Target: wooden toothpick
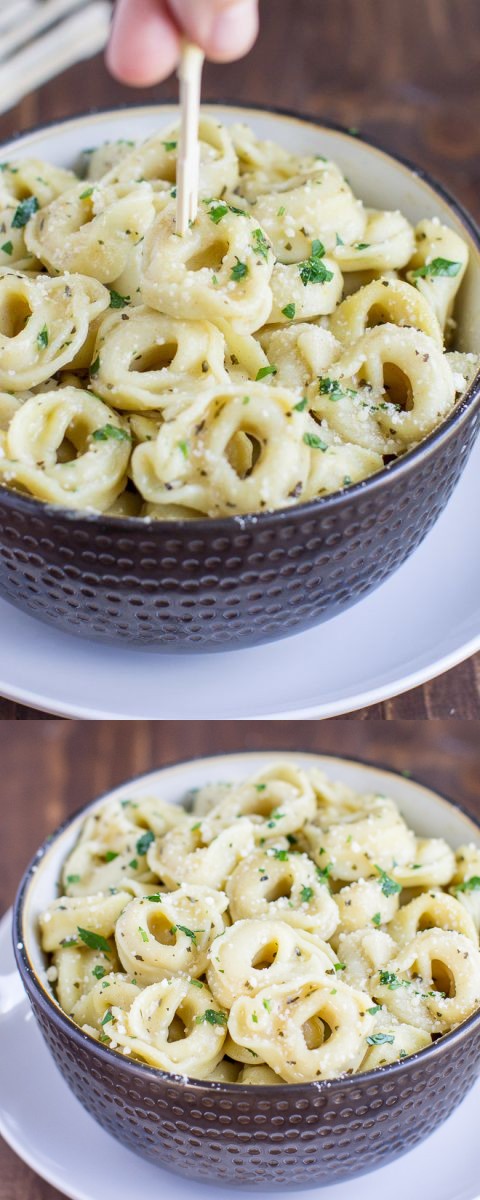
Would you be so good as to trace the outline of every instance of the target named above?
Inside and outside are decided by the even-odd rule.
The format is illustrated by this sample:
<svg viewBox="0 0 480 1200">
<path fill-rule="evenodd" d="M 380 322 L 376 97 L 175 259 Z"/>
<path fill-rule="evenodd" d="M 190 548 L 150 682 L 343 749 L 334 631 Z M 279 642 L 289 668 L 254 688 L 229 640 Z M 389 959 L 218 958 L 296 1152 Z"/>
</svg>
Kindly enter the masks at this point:
<svg viewBox="0 0 480 1200">
<path fill-rule="evenodd" d="M 200 48 L 191 43 L 184 42 L 178 74 L 180 86 L 181 123 L 177 165 L 177 188 L 176 233 L 182 236 L 186 233 L 190 221 L 196 220 L 198 205 L 199 173 L 199 141 L 198 137 L 202 70 L 204 61 L 204 55 Z"/>
</svg>

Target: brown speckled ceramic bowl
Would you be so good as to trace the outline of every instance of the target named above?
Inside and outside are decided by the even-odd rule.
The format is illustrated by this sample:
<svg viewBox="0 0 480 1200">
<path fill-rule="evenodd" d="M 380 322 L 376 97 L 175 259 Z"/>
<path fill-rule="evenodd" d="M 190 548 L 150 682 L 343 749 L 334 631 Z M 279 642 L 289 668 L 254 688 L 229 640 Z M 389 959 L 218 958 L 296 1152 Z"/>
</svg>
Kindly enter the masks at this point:
<svg viewBox="0 0 480 1200">
<path fill-rule="evenodd" d="M 0 487 L 0 594 L 10 602 L 62 630 L 93 639 L 173 652 L 229 649 L 279 638 L 334 616 L 377 586 L 411 554 L 442 512 L 467 460 L 480 423 L 480 376 L 450 416 L 419 447 L 368 480 L 333 495 L 273 513 L 195 521 L 153 522 L 84 514 L 52 507 Z M 402 210 L 411 221 L 436 215 L 459 232 L 469 243 L 470 262 L 457 309 L 460 349 L 480 351 L 480 333 L 476 316 L 480 305 L 480 241 L 472 220 L 444 190 L 419 170 L 346 131 L 283 113 L 221 105 L 207 108 L 223 122 L 248 121 L 260 136 L 272 138 L 298 153 L 325 153 L 340 163 L 355 190 L 370 206 Z M 81 149 L 118 137 L 144 138 L 176 115 L 172 105 L 100 113 L 64 121 L 27 134 L 1 148 L 4 160 L 32 154 L 65 166 L 74 164 Z"/>
<path fill-rule="evenodd" d="M 262 1189 L 315 1186 L 350 1179 L 383 1164 L 412 1148 L 448 1117 L 480 1074 L 480 1011 L 437 1043 L 401 1062 L 362 1074 L 306 1085 L 246 1086 L 179 1079 L 123 1057 L 85 1034 L 60 1009 L 45 979 L 45 960 L 40 949 L 37 928 L 38 915 L 53 899 L 62 864 L 77 838 L 86 814 L 105 800 L 105 796 L 66 822 L 40 849 L 22 879 L 15 906 L 14 939 L 18 967 L 40 1029 L 61 1072 L 72 1091 L 97 1122 L 130 1149 L 158 1165 L 197 1180 Z M 461 808 L 417 783 L 377 767 L 316 755 L 287 753 L 298 765 L 324 767 L 329 775 L 363 791 L 378 791 L 391 795 L 418 834 L 443 836 L 454 846 L 473 840 L 480 844 L 480 828 Z M 177 802 L 194 786 L 218 780 L 238 780 L 287 755 L 275 752 L 235 754 L 197 760 L 150 773 L 116 789 L 108 796 L 123 797 L 158 791 L 166 801 Z"/>
</svg>

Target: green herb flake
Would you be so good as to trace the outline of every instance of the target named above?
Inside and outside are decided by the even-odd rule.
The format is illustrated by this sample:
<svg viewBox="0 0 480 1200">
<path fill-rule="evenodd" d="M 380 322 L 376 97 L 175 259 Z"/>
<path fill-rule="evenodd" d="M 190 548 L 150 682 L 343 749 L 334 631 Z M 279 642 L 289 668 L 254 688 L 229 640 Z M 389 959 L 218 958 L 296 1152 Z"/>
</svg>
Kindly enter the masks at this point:
<svg viewBox="0 0 480 1200">
<path fill-rule="evenodd" d="M 106 971 L 104 967 L 100 965 L 96 965 L 92 970 L 92 974 L 97 980 L 101 980 L 106 974 Z"/>
<path fill-rule="evenodd" d="M 17 207 L 12 220 L 12 228 L 20 229 L 25 227 L 31 218 L 39 210 L 39 204 L 36 196 L 32 196 L 20 202 Z"/>
<path fill-rule="evenodd" d="M 380 983 L 385 986 L 388 986 L 389 990 L 395 990 L 402 986 L 402 981 L 392 972 L 383 969 L 379 974 Z"/>
<path fill-rule="evenodd" d="M 441 276 L 454 277 L 458 274 L 462 266 L 461 262 L 446 259 L 441 257 L 437 257 L 430 262 L 412 271 L 412 276 L 414 279 L 431 277 L 432 278 Z"/>
<path fill-rule="evenodd" d="M 364 249 L 370 248 L 370 244 L 368 243 L 360 242 L 356 244 L 354 248 L 359 251 L 366 250 Z"/>
<path fill-rule="evenodd" d="M 271 1010 L 272 1003 L 268 998 L 264 998 L 262 1002 L 263 1006 L 269 1014 Z"/>
<path fill-rule="evenodd" d="M 71 874 L 73 875 L 68 875 L 66 878 L 67 885 L 72 884 L 76 884 L 80 882 L 82 877 L 78 874 Z"/>
<path fill-rule="evenodd" d="M 108 423 L 106 425 L 94 431 L 92 435 L 93 442 L 103 442 L 110 439 L 120 441 L 126 441 L 131 440 L 131 436 L 126 430 Z"/>
<path fill-rule="evenodd" d="M 266 784 L 264 783 L 259 783 L 254 785 L 256 791 L 261 792 L 265 790 L 266 790 Z"/>
<path fill-rule="evenodd" d="M 118 852 L 108 850 L 105 854 L 104 857 L 106 862 L 108 863 L 115 860 L 119 855 Z"/>
<path fill-rule="evenodd" d="M 200 1024 L 206 1022 L 213 1026 L 217 1025 L 224 1026 L 227 1024 L 227 1013 L 209 1008 L 203 1014 L 196 1016 L 196 1023 Z"/>
<path fill-rule="evenodd" d="M 343 240 L 337 232 L 336 235 L 336 245 L 338 246 L 342 246 L 345 244 Z"/>
<path fill-rule="evenodd" d="M 301 903 L 309 903 L 312 898 L 313 898 L 314 892 L 313 888 L 309 886 L 303 885 L 301 889 Z"/>
<path fill-rule="evenodd" d="M 388 1043 L 393 1044 L 395 1039 L 394 1035 L 390 1034 L 381 1033 L 377 1033 L 367 1037 L 366 1040 L 368 1045 L 382 1045 Z"/>
<path fill-rule="evenodd" d="M 162 897 L 159 893 L 155 893 L 145 897 L 147 900 L 153 903 L 161 903 L 162 901 Z"/>
<path fill-rule="evenodd" d="M 107 1010 L 101 1022 L 102 1027 L 103 1026 L 112 1021 L 113 1021 L 113 1015 L 110 1009 L 107 1009 Z"/>
<path fill-rule="evenodd" d="M 274 848 L 272 851 L 272 856 L 276 859 L 282 862 L 287 862 L 289 858 L 289 852 L 285 849 L 280 849 Z"/>
<path fill-rule="evenodd" d="M 91 365 L 90 368 L 90 374 L 93 378 L 98 374 L 100 367 L 100 358 L 98 355 L 96 359 Z"/>
<path fill-rule="evenodd" d="M 328 446 L 318 435 L 306 432 L 303 436 L 303 440 L 306 445 L 313 449 L 320 450 L 324 452 L 328 449 Z"/>
<path fill-rule="evenodd" d="M 401 885 L 395 882 L 382 868 L 375 864 L 375 869 L 379 872 L 381 883 L 381 890 L 386 897 L 399 893 L 402 889 Z"/>
<path fill-rule="evenodd" d="M 80 200 L 85 200 L 91 197 L 94 191 L 94 187 L 92 186 L 91 186 L 81 193 L 79 197 Z"/>
<path fill-rule="evenodd" d="M 289 320 L 293 320 L 295 316 L 296 310 L 296 306 L 294 302 L 289 303 L 281 310 L 283 315 Z"/>
<path fill-rule="evenodd" d="M 102 936 L 92 931 L 78 927 L 77 926 L 77 931 L 80 938 L 88 948 L 102 951 L 109 957 L 111 952 L 108 941 Z"/>
<path fill-rule="evenodd" d="M 324 884 L 328 884 L 328 878 L 332 869 L 333 863 L 328 863 L 324 869 L 316 865 L 316 874 L 320 882 Z M 318 853 L 325 853 L 325 851 L 321 851 Z"/>
<path fill-rule="evenodd" d="M 136 851 L 139 856 L 145 856 L 150 846 L 155 839 L 154 833 L 150 830 L 146 830 L 139 838 L 136 843 Z"/>
<path fill-rule="evenodd" d="M 473 876 L 467 880 L 457 885 L 454 890 L 461 893 L 472 891 L 480 890 L 480 876 Z"/>
<path fill-rule="evenodd" d="M 180 924 L 176 924 L 178 925 L 172 927 L 171 932 L 174 933 L 178 930 L 180 931 L 192 941 L 194 945 L 197 945 L 196 938 L 196 934 L 204 931 L 200 929 L 196 930 L 192 930 L 185 926 Z"/>
<path fill-rule="evenodd" d="M 115 309 L 122 309 L 130 304 L 131 300 L 130 295 L 123 296 L 115 290 L 109 287 L 110 295 L 110 308 Z"/>
<path fill-rule="evenodd" d="M 256 381 L 258 382 L 271 375 L 273 376 L 277 374 L 277 367 L 272 365 L 268 365 L 259 369 L 256 376 Z"/>
<path fill-rule="evenodd" d="M 246 277 L 248 273 L 248 267 L 246 263 L 240 261 L 237 255 L 236 258 L 236 262 L 232 269 L 230 277 L 232 281 L 236 282 L 240 281 Z"/>
<path fill-rule="evenodd" d="M 189 445 L 187 440 L 181 440 L 177 443 L 177 447 L 181 452 L 184 458 L 184 459 L 188 459 L 189 453 Z"/>
<path fill-rule="evenodd" d="M 375 1015 L 380 1011 L 381 1011 L 382 1006 L 377 1004 L 373 1005 L 375 1006 L 370 1007 L 367 1011 L 371 1016 Z"/>
<path fill-rule="evenodd" d="M 333 279 L 333 273 L 329 271 L 322 260 L 326 252 L 323 243 L 318 239 L 313 239 L 312 244 L 311 254 L 310 258 L 299 264 L 299 271 L 302 282 L 306 287 L 308 283 L 324 283 Z"/>
<path fill-rule="evenodd" d="M 163 141 L 163 145 L 167 152 L 173 152 L 177 147 L 177 140 L 173 140 L 171 141 Z"/>
<path fill-rule="evenodd" d="M 132 859 L 128 864 L 131 869 L 136 870 L 138 869 L 138 863 L 137 859 Z"/>
<path fill-rule="evenodd" d="M 140 926 L 138 928 L 138 933 L 139 933 L 141 937 L 143 942 L 146 943 L 150 940 L 149 939 L 147 932 Z"/>
<path fill-rule="evenodd" d="M 1 246 L 1 250 L 6 254 L 10 256 L 13 254 L 14 246 L 13 248 L 13 243 L 11 241 L 7 241 Z"/>
<path fill-rule="evenodd" d="M 279 216 L 281 217 L 285 215 L 286 211 L 286 210 L 285 206 L 280 206 L 277 212 L 277 216 Z"/>
<path fill-rule="evenodd" d="M 190 980 L 190 984 L 198 988 L 203 988 L 203 984 L 201 980 L 192 978 Z"/>
<path fill-rule="evenodd" d="M 223 202 L 213 204 L 209 209 L 208 214 L 213 223 L 217 225 L 227 215 L 229 210 L 228 205 Z"/>
<path fill-rule="evenodd" d="M 381 923 L 381 913 L 377 911 L 372 918 L 372 922 L 374 925 L 378 927 Z"/>
<path fill-rule="evenodd" d="M 266 260 L 268 260 L 270 249 L 270 244 L 263 232 L 259 227 L 253 231 L 253 250 Z"/>
<path fill-rule="evenodd" d="M 294 407 L 294 411 L 303 412 L 307 408 L 308 402 L 308 397 L 304 396 Z"/>
<path fill-rule="evenodd" d="M 334 964 L 334 969 L 337 973 L 346 969 L 346 964 L 341 962 L 338 962 Z"/>
<path fill-rule="evenodd" d="M 48 330 L 45 324 L 38 334 L 36 339 L 37 345 L 40 350 L 44 350 L 48 347 L 49 341 L 49 335 Z"/>
</svg>

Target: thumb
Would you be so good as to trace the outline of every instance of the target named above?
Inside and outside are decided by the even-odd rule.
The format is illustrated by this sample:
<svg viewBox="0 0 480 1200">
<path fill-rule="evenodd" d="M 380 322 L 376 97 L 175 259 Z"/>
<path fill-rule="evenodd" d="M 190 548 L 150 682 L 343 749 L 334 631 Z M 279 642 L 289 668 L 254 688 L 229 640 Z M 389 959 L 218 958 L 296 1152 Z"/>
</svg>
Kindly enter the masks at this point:
<svg viewBox="0 0 480 1200">
<path fill-rule="evenodd" d="M 258 30 L 258 0 L 168 0 L 169 7 L 178 25 L 192 41 L 196 42 L 205 52 L 208 57 L 216 61 L 228 61 L 241 57 L 249 51 L 255 40 Z"/>
</svg>

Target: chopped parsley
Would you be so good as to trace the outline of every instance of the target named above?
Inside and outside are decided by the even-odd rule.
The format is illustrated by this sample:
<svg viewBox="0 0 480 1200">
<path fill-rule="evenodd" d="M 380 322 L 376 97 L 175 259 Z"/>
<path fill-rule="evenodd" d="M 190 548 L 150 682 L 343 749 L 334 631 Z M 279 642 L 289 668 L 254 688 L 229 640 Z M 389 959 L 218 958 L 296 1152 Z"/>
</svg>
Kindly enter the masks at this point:
<svg viewBox="0 0 480 1200">
<path fill-rule="evenodd" d="M 180 450 L 184 458 L 188 459 L 189 450 L 189 446 L 188 441 L 184 440 L 180 440 L 177 444 L 178 449 Z"/>
<path fill-rule="evenodd" d="M 273 857 L 278 860 L 282 862 L 287 862 L 289 857 L 289 852 L 285 849 L 280 849 L 274 848 L 272 852 Z"/>
<path fill-rule="evenodd" d="M 328 878 L 332 868 L 333 863 L 328 863 L 324 869 L 316 865 L 316 874 L 320 882 L 328 885 Z M 319 852 L 322 853 L 322 851 Z"/>
<path fill-rule="evenodd" d="M 349 388 L 343 389 L 339 381 L 328 377 L 319 377 L 319 394 L 328 395 L 331 401 L 336 401 L 345 397 L 348 395 L 353 396 L 357 394 L 355 390 Z"/>
<path fill-rule="evenodd" d="M 100 367 L 100 358 L 98 355 L 96 359 L 91 365 L 90 368 L 90 375 L 93 377 L 97 375 L 99 371 Z"/>
<path fill-rule="evenodd" d="M 110 947 L 108 941 L 102 936 L 92 931 L 78 927 L 77 926 L 77 931 L 80 938 L 88 948 L 101 951 L 110 956 Z"/>
<path fill-rule="evenodd" d="M 248 272 L 248 267 L 246 263 L 240 261 L 237 255 L 236 258 L 236 264 L 233 266 L 230 277 L 232 281 L 237 282 L 241 280 L 247 276 Z"/>
<path fill-rule="evenodd" d="M 108 423 L 106 425 L 94 431 L 92 435 L 93 441 L 102 442 L 111 439 L 119 441 L 131 440 L 131 436 L 128 432 L 121 428 Z"/>
<path fill-rule="evenodd" d="M 388 1043 L 393 1044 L 395 1039 L 394 1035 L 390 1034 L 380 1033 L 375 1034 L 371 1035 L 366 1038 L 367 1044 L 372 1045 L 380 1045 Z"/>
<path fill-rule="evenodd" d="M 151 902 L 156 903 L 161 903 L 162 901 L 162 897 L 159 893 L 155 893 L 150 895 L 146 896 L 146 899 Z"/>
<path fill-rule="evenodd" d="M 13 248 L 14 250 L 13 244 L 11 241 L 7 241 L 1 246 L 1 250 L 6 254 L 10 256 L 13 254 Z"/>
<path fill-rule="evenodd" d="M 138 928 L 138 933 L 139 933 L 141 937 L 143 942 L 148 943 L 149 939 L 147 932 L 140 926 Z"/>
<path fill-rule="evenodd" d="M 382 1006 L 377 1004 L 374 1005 L 367 1010 L 370 1015 L 375 1015 L 380 1011 Z"/>
<path fill-rule="evenodd" d="M 138 863 L 137 859 L 133 859 L 129 862 L 128 866 L 134 870 L 138 870 Z"/>
<path fill-rule="evenodd" d="M 165 148 L 167 152 L 173 152 L 177 147 L 177 140 L 174 140 L 170 141 L 165 141 L 162 143 Z"/>
<path fill-rule="evenodd" d="M 268 998 L 264 998 L 262 1002 L 263 1006 L 266 1010 L 266 1011 L 270 1013 L 271 1011 L 271 1002 Z"/>
<path fill-rule="evenodd" d="M 441 257 L 437 257 L 430 262 L 412 271 L 412 277 L 415 279 L 423 277 L 435 277 L 442 276 L 453 277 L 457 275 L 461 269 L 462 263 L 457 261 L 449 260 Z"/>
<path fill-rule="evenodd" d="M 196 934 L 204 931 L 200 929 L 196 930 L 192 930 L 185 926 L 180 924 L 171 927 L 170 931 L 172 934 L 179 930 L 192 941 L 194 945 L 197 945 L 196 938 Z"/>
<path fill-rule="evenodd" d="M 36 339 L 37 345 L 40 350 L 44 350 L 48 347 L 49 341 L 49 337 L 48 330 L 45 324 L 38 334 Z"/>
<path fill-rule="evenodd" d="M 227 1024 L 227 1015 L 225 1012 L 208 1008 L 204 1013 L 196 1017 L 196 1023 L 200 1024 L 206 1022 L 213 1026 L 218 1025 L 223 1026 Z"/>
<path fill-rule="evenodd" d="M 338 962 L 334 964 L 334 969 L 337 973 L 346 969 L 346 964 L 341 962 Z"/>
<path fill-rule="evenodd" d="M 260 381 L 269 376 L 277 374 L 277 366 L 270 365 L 260 368 L 256 376 L 256 381 Z"/>
<path fill-rule="evenodd" d="M 304 443 L 311 448 L 314 449 L 320 450 L 324 452 L 328 449 L 328 446 L 318 435 L 309 433 L 304 433 L 303 438 Z"/>
<path fill-rule="evenodd" d="M 76 884 L 80 882 L 81 878 L 82 877 L 78 874 L 67 875 L 66 880 L 67 884 Z"/>
<path fill-rule="evenodd" d="M 356 248 L 359 252 L 365 249 L 370 248 L 370 244 L 368 243 L 360 242 L 355 245 L 355 250 Z"/>
<path fill-rule="evenodd" d="M 308 397 L 304 396 L 294 407 L 294 411 L 303 412 L 306 408 L 308 404 Z"/>
<path fill-rule="evenodd" d="M 148 830 L 140 836 L 136 843 L 136 850 L 138 855 L 142 856 L 146 855 L 148 848 L 155 839 L 154 834 L 151 830 Z"/>
<path fill-rule="evenodd" d="M 199 988 L 203 988 L 203 984 L 201 980 L 192 978 L 190 980 L 190 984 Z"/>
<path fill-rule="evenodd" d="M 381 923 L 381 913 L 377 911 L 372 918 L 372 922 L 374 925 L 378 927 Z"/>
<path fill-rule="evenodd" d="M 105 854 L 104 857 L 106 862 L 108 863 L 115 860 L 119 855 L 118 852 L 108 850 Z"/>
<path fill-rule="evenodd" d="M 286 212 L 285 206 L 280 206 L 277 212 L 277 216 L 284 216 Z"/>
<path fill-rule="evenodd" d="M 209 210 L 208 214 L 213 223 L 217 225 L 227 214 L 229 210 L 228 205 L 223 202 L 216 203 L 213 203 Z"/>
<path fill-rule="evenodd" d="M 404 981 L 398 979 L 395 973 L 384 970 L 380 970 L 379 975 L 380 983 L 386 986 L 388 986 L 389 990 L 395 990 L 404 985 Z"/>
<path fill-rule="evenodd" d="M 129 295 L 125 296 L 122 295 L 112 288 L 109 288 L 110 294 L 110 308 L 115 309 L 122 309 L 130 304 L 131 298 Z"/>
<path fill-rule="evenodd" d="M 455 887 L 455 892 L 467 892 L 469 891 L 480 890 L 480 876 L 473 876 L 467 880 L 461 883 Z"/>
<path fill-rule="evenodd" d="M 399 893 L 402 889 L 401 885 L 397 883 L 381 868 L 375 863 L 375 869 L 379 872 L 381 883 L 381 890 L 386 897 Z"/>
<path fill-rule="evenodd" d="M 80 200 L 84 200 L 90 198 L 92 195 L 94 190 L 93 186 L 91 186 L 81 193 L 79 197 Z"/>
<path fill-rule="evenodd" d="M 281 310 L 283 315 L 288 319 L 294 319 L 296 311 L 296 306 L 294 302 L 289 303 Z"/>
<path fill-rule="evenodd" d="M 92 969 L 92 974 L 97 980 L 101 980 L 105 975 L 106 973 L 105 969 L 101 965 L 97 965 Z"/>
<path fill-rule="evenodd" d="M 112 1021 L 113 1021 L 113 1015 L 110 1009 L 107 1009 L 107 1010 L 101 1022 L 102 1026 L 103 1026 Z"/>
<path fill-rule="evenodd" d="M 255 253 L 257 253 L 266 260 L 268 260 L 270 249 L 270 244 L 263 232 L 259 227 L 253 231 L 253 239 L 254 243 L 253 248 Z"/>
<path fill-rule="evenodd" d="M 338 246 L 342 246 L 345 244 L 343 240 L 337 232 L 336 235 L 336 245 Z"/>
<path fill-rule="evenodd" d="M 305 286 L 310 283 L 324 283 L 333 279 L 333 274 L 325 265 L 323 258 L 326 252 L 322 242 L 315 238 L 312 242 L 312 249 L 310 258 L 299 264 L 299 271 L 302 282 Z"/>
<path fill-rule="evenodd" d="M 19 229 L 25 227 L 28 222 L 31 218 L 39 209 L 39 204 L 36 196 L 32 196 L 22 201 L 21 201 L 17 207 L 12 220 L 12 228 Z"/>
<path fill-rule="evenodd" d="M 313 898 L 314 892 L 313 888 L 309 886 L 303 885 L 301 889 L 301 899 L 302 903 L 309 903 L 312 898 Z"/>
</svg>

